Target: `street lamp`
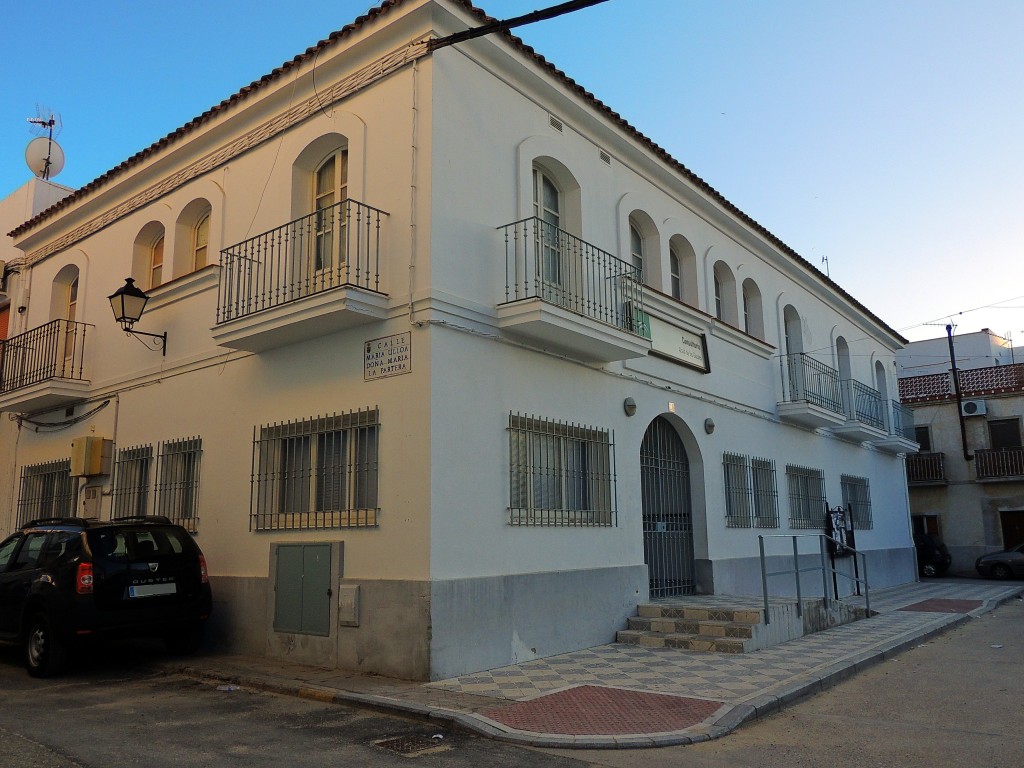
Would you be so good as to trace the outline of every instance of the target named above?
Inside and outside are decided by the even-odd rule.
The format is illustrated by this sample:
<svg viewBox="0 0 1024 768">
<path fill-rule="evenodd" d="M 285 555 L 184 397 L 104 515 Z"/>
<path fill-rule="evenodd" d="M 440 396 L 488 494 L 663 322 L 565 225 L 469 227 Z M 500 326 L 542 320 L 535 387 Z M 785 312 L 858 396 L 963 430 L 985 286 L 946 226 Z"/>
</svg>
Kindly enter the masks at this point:
<svg viewBox="0 0 1024 768">
<path fill-rule="evenodd" d="M 157 339 L 156 346 L 150 347 L 149 343 L 140 338 L 141 342 L 153 351 L 160 350 L 166 356 L 167 333 L 155 334 L 133 330 L 133 326 L 140 318 L 149 299 L 148 295 L 136 286 L 133 278 L 129 277 L 123 286 L 108 297 L 116 320 L 127 334 L 137 337 L 144 336 Z"/>
</svg>

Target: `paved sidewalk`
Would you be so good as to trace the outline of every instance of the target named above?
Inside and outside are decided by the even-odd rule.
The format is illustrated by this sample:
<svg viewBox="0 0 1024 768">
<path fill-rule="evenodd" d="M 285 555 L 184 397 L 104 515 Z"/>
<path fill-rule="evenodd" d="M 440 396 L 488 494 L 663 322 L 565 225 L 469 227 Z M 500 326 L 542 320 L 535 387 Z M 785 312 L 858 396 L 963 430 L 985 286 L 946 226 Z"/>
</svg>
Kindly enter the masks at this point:
<svg viewBox="0 0 1024 768">
<path fill-rule="evenodd" d="M 723 654 L 612 644 L 427 684 L 300 665 L 274 659 L 228 655 L 206 655 L 164 666 L 194 677 L 326 701 L 359 705 L 430 718 L 498 739 L 532 746 L 595 748 L 635 748 L 692 743 L 725 735 L 743 723 L 775 712 L 800 697 L 828 688 L 853 674 L 1012 599 L 1021 599 L 1022 584 L 946 578 L 872 592 L 871 606 L 876 616 L 748 654 Z"/>
</svg>

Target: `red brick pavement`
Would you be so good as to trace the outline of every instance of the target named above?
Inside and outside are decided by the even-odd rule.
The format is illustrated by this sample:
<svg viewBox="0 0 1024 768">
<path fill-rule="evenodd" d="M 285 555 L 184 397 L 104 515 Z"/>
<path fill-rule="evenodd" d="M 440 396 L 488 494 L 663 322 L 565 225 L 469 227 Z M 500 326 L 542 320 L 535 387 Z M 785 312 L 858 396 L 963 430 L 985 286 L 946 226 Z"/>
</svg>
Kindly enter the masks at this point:
<svg viewBox="0 0 1024 768">
<path fill-rule="evenodd" d="M 678 731 L 696 725 L 713 714 L 722 706 L 721 702 L 589 685 L 583 685 L 508 706 L 480 711 L 481 715 L 515 729 L 540 733 L 576 735 L 616 735 Z"/>
</svg>

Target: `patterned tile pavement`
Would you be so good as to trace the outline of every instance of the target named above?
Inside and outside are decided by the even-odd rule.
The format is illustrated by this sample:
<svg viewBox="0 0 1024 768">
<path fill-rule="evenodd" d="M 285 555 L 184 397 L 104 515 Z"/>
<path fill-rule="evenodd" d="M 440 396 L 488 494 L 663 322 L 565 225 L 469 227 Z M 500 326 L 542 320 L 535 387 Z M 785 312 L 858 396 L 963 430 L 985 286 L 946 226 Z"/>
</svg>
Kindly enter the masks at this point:
<svg viewBox="0 0 1024 768">
<path fill-rule="evenodd" d="M 798 697 L 828 687 L 867 665 L 924 642 L 928 637 L 1023 593 L 1024 586 L 971 579 L 938 579 L 871 593 L 872 617 L 746 654 L 721 654 L 623 644 L 611 644 L 426 684 L 305 666 L 262 658 L 212 656 L 177 666 L 178 672 L 322 700 L 367 705 L 451 722 L 495 738 L 537 746 L 636 747 L 688 743 L 724 735 L 747 720 L 772 712 Z M 761 607 L 756 599 L 712 596 L 693 598 L 694 603 L 735 608 Z M 866 607 L 863 597 L 844 600 L 855 607 Z"/>
</svg>

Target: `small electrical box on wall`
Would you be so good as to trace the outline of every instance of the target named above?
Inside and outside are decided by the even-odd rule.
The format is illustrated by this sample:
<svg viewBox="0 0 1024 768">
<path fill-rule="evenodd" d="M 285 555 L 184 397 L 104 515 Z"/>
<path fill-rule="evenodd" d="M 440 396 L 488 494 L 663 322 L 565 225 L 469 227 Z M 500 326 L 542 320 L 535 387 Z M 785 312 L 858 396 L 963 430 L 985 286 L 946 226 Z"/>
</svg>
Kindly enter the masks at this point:
<svg viewBox="0 0 1024 768">
<path fill-rule="evenodd" d="M 73 440 L 71 446 L 71 465 L 70 476 L 75 477 L 88 477 L 100 475 L 109 475 L 111 471 L 113 450 L 113 441 L 95 436 L 80 437 Z"/>
</svg>

